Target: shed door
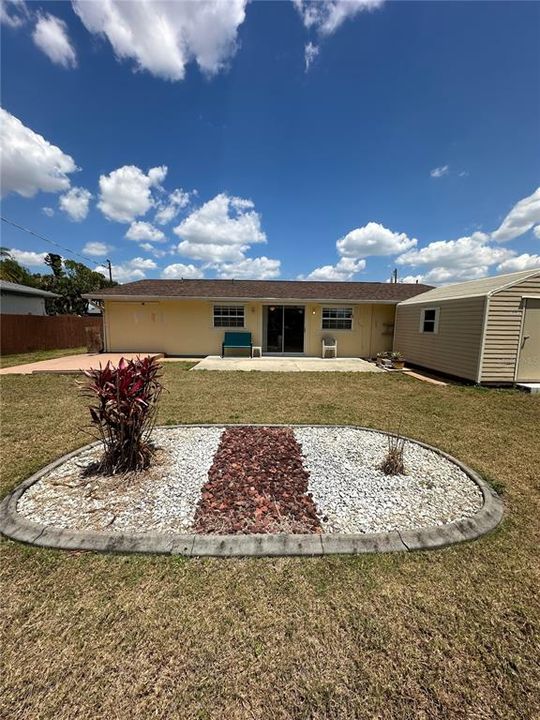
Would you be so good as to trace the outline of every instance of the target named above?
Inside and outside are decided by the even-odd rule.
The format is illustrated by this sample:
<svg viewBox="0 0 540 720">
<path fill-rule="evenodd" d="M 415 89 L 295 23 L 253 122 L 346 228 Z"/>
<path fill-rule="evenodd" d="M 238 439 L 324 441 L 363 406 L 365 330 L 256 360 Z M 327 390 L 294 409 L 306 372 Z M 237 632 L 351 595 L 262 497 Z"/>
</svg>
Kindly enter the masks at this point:
<svg viewBox="0 0 540 720">
<path fill-rule="evenodd" d="M 523 331 L 518 366 L 517 380 L 522 381 L 540 381 L 540 299 L 525 299 L 526 304 Z"/>
</svg>

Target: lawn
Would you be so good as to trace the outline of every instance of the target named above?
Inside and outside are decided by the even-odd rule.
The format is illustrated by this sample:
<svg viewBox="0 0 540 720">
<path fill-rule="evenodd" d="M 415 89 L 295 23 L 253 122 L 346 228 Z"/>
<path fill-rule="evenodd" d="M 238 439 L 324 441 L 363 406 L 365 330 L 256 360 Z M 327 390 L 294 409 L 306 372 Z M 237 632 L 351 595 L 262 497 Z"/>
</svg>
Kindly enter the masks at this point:
<svg viewBox="0 0 540 720">
<path fill-rule="evenodd" d="M 25 353 L 20 353 L 0 356 L 0 368 L 5 367 L 9 367 L 46 360 L 85 353 L 87 352 L 87 347 L 70 348 L 43 350 Z"/>
<path fill-rule="evenodd" d="M 503 495 L 508 513 L 500 530 L 477 541 L 430 552 L 354 557 L 224 560 L 137 556 L 110 556 L 40 550 L 10 542 L 1 543 L 3 672 L 0 717 L 65 720 L 139 718 L 316 720 L 470 718 L 534 718 L 540 716 L 540 670 L 537 632 L 540 620 L 539 583 L 540 398 L 509 390 L 486 390 L 457 386 L 437 387 L 397 375 L 186 372 L 186 366 L 167 363 L 160 422 L 354 423 L 386 429 L 402 422 L 403 433 L 443 448 L 481 472 Z M 3 376 L 2 488 L 4 493 L 45 463 L 84 442 L 85 409 L 69 376 Z"/>
</svg>

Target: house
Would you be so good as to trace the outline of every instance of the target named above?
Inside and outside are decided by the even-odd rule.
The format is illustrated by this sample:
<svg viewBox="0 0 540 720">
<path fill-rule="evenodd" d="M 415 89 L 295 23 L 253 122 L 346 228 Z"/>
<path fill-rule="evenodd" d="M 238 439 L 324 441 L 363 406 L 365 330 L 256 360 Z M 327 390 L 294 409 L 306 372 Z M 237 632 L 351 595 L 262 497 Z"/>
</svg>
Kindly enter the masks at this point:
<svg viewBox="0 0 540 720">
<path fill-rule="evenodd" d="M 133 351 L 162 352 L 168 355 L 191 357 L 220 354 L 225 330 L 251 331 L 253 345 L 260 346 L 264 354 L 321 356 L 322 337 L 330 335 L 337 340 L 337 349 L 339 357 L 370 357 L 392 348 L 396 304 L 428 290 L 430 286 L 418 284 L 399 284 L 372 282 L 325 282 L 246 280 L 151 280 L 138 281 L 101 290 L 84 296 L 89 299 L 99 299 L 103 304 L 105 350 L 111 352 Z"/>
<path fill-rule="evenodd" d="M 408 362 L 436 371 L 484 384 L 499 384 L 540 381 L 540 268 L 439 287 L 401 301 L 397 307 L 394 348 L 402 352 Z"/>
<path fill-rule="evenodd" d="M 0 310 L 1 314 L 17 315 L 37 315 L 42 316 L 46 315 L 45 299 L 60 297 L 57 294 L 36 288 L 15 283 L 3 280 L 0 280 Z"/>
</svg>

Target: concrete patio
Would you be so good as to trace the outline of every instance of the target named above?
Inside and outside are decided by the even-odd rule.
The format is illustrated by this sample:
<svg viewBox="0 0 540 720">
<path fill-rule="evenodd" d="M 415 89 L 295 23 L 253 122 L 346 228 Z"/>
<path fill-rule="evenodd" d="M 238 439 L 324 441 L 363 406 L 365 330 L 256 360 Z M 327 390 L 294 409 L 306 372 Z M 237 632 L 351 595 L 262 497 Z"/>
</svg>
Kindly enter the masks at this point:
<svg viewBox="0 0 540 720">
<path fill-rule="evenodd" d="M 134 358 L 140 355 L 144 356 L 148 355 L 162 357 L 161 353 L 83 353 L 14 366 L 0 369 L 0 375 L 17 374 L 37 374 L 41 373 L 64 374 L 78 374 L 83 370 L 97 367 L 101 364 L 103 366 L 109 361 L 116 365 L 122 357 L 129 359 Z"/>
<path fill-rule="evenodd" d="M 325 359 L 314 357 L 273 357 L 247 358 L 211 356 L 207 356 L 196 365 L 192 370 L 240 371 L 289 372 L 384 372 L 373 364 L 358 358 L 329 358 Z"/>
<path fill-rule="evenodd" d="M 0 375 L 19 374 L 78 374 L 82 371 L 108 363 L 117 364 L 121 358 L 131 359 L 140 356 L 157 356 L 165 363 L 186 362 L 198 363 L 191 370 L 244 371 L 285 372 L 384 372 L 373 364 L 358 358 L 335 358 L 323 359 L 315 357 L 268 357 L 252 358 L 209 356 L 202 358 L 166 358 L 160 353 L 86 353 L 67 356 L 8 367 L 0 369 Z"/>
</svg>

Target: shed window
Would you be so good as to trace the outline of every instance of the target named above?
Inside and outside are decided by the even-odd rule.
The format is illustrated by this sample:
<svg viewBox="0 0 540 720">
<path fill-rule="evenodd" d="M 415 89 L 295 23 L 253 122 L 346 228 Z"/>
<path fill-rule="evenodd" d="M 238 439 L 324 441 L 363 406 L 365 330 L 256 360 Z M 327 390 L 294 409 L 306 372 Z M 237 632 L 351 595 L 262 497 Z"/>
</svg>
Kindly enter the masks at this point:
<svg viewBox="0 0 540 720">
<path fill-rule="evenodd" d="M 352 330 L 352 321 L 353 313 L 352 308 L 323 308 L 322 313 L 322 329 Z"/>
<path fill-rule="evenodd" d="M 420 326 L 420 331 L 424 333 L 438 333 L 439 308 L 426 308 L 422 310 Z"/>
<path fill-rule="evenodd" d="M 214 327 L 244 327 L 244 306 L 215 305 L 214 308 L 214 312 L 213 317 Z"/>
</svg>

